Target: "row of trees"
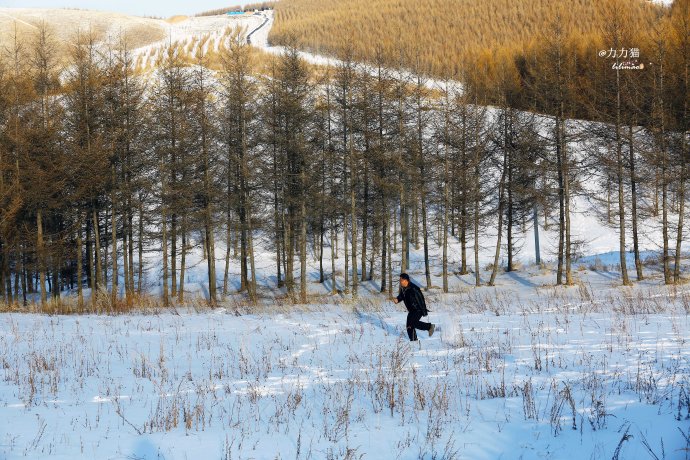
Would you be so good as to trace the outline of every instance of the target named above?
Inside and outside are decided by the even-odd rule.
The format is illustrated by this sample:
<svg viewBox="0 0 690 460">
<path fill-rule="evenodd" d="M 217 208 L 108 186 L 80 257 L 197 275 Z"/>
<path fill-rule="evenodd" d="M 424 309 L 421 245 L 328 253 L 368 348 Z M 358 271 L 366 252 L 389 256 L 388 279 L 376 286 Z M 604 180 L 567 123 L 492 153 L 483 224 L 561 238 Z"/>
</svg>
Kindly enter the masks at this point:
<svg viewBox="0 0 690 460">
<path fill-rule="evenodd" d="M 680 275 L 681 247 L 684 236 L 685 201 L 690 130 L 689 121 L 688 64 L 690 57 L 690 1 L 679 0 L 650 28 L 642 32 L 631 26 L 634 21 L 633 13 L 620 2 L 613 2 L 609 8 L 610 19 L 590 41 L 583 44 L 580 39 L 568 35 L 562 24 L 564 18 L 557 14 L 534 44 L 515 54 L 499 53 L 498 58 L 479 59 L 477 68 L 468 74 L 467 80 L 470 91 L 478 95 L 489 95 L 489 103 L 502 104 L 528 111 L 543 113 L 553 120 L 555 146 L 562 171 L 559 177 L 559 208 L 563 221 L 565 247 L 570 247 L 569 208 L 570 197 L 584 192 L 578 182 L 585 181 L 597 183 L 606 193 L 604 197 L 595 195 L 590 198 L 605 206 L 606 223 L 615 220 L 620 239 L 619 247 L 622 283 L 628 285 L 630 281 L 625 262 L 625 253 L 631 236 L 637 280 L 643 279 L 639 226 L 640 218 L 660 216 L 659 229 L 665 283 L 678 282 Z M 566 120 L 575 118 L 598 121 L 584 131 L 586 138 L 581 144 L 589 158 L 577 158 L 577 152 L 569 153 L 569 143 L 582 139 L 583 129 L 569 130 Z M 569 264 L 569 251 L 564 252 L 565 263 Z M 496 82 L 507 91 L 496 91 Z"/>
<path fill-rule="evenodd" d="M 212 16 L 221 15 L 225 14 L 229 12 L 242 12 L 240 11 L 251 12 L 256 10 L 263 11 L 275 8 L 276 2 L 274 1 L 264 1 L 260 2 L 252 3 L 240 6 L 231 6 L 224 8 L 219 8 L 206 11 L 197 14 L 194 16 Z"/>
<path fill-rule="evenodd" d="M 254 53 L 237 32 L 221 50 L 222 70 L 211 72 L 201 51 L 190 66 L 172 46 L 165 52 L 154 75 L 134 75 L 133 55 L 124 42 L 109 46 L 86 34 L 74 39 L 67 66 L 56 61 L 50 34 L 44 27 L 30 45 L 6 43 L 0 74 L 0 291 L 6 302 L 30 301 L 35 292 L 43 303 L 69 289 L 83 305 L 85 287 L 91 288 L 93 303 L 108 290 L 112 303 L 132 303 L 147 290 L 147 259 L 163 262 L 150 276 L 161 282 L 163 303 L 185 302 L 185 283 L 191 250 L 201 250 L 207 265 L 210 303 L 233 291 L 231 261 L 239 260 L 239 291 L 257 299 L 257 248 L 274 253 L 276 285 L 298 301 L 307 302 L 308 257 L 318 261 L 320 282 L 356 296 L 363 280 L 378 280 L 381 291 L 391 293 L 396 272 L 410 268 L 410 247 L 423 249 L 425 285 L 431 287 L 431 249 L 441 248 L 440 268 L 444 291 L 448 291 L 450 273 L 472 273 L 480 286 L 479 242 L 486 234 L 495 236 L 489 285 L 493 285 L 506 248 L 506 270 L 513 270 L 522 239 L 529 229 L 556 228 L 558 235 L 556 284 L 572 284 L 572 262 L 578 245 L 570 225 L 575 197 L 588 196 L 606 221 L 620 229 L 622 282 L 630 283 L 625 266 L 626 235 L 633 234 L 638 279 L 642 278 L 637 225 L 643 217 L 659 216 L 663 237 L 663 264 L 666 283 L 679 281 L 688 149 L 687 102 L 688 22 L 676 21 L 656 48 L 642 48 L 653 65 L 643 73 L 602 68 L 585 80 L 572 71 L 578 68 L 557 20 L 545 32 L 549 45 L 531 60 L 484 62 L 476 67 L 490 84 L 473 84 L 464 89 L 451 80 L 431 90 L 420 69 L 410 79 L 388 69 L 382 47 L 371 65 L 358 65 L 352 50 L 343 52 L 338 67 L 311 69 L 293 48 L 259 69 Z M 587 90 L 592 112 L 605 122 L 573 122 L 572 93 Z M 626 42 L 612 26 L 611 47 Z M 344 272 L 336 270 L 337 253 L 344 254 Z M 450 252 L 453 240 L 459 242 L 460 254 Z M 681 216 L 672 230 L 671 215 Z M 529 102 L 532 111 L 518 109 Z M 480 81 L 467 73 L 467 82 Z"/>
</svg>

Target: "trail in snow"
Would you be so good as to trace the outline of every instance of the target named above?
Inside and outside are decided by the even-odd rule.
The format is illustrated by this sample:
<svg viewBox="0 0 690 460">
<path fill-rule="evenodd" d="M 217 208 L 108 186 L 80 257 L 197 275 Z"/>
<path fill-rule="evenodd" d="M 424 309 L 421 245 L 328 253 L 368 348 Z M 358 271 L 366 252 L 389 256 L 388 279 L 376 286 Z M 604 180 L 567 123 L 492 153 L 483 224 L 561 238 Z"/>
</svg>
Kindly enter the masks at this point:
<svg viewBox="0 0 690 460">
<path fill-rule="evenodd" d="M 23 24 L 32 28 L 38 30 L 38 27 L 20 19 L 16 18 L 16 17 L 1 11 L 0 10 L 0 15 L 2 15 L 22 24 Z"/>
<path fill-rule="evenodd" d="M 285 47 L 281 46 L 273 46 L 269 44 L 268 37 L 274 21 L 274 13 L 271 9 L 260 14 L 267 20 L 265 27 L 260 27 L 252 32 L 251 44 L 271 54 L 281 54 L 285 52 Z M 310 63 L 316 65 L 337 67 L 343 62 L 336 58 L 312 53 L 300 50 L 299 54 L 301 58 Z M 461 90 L 462 86 L 459 82 L 450 80 L 440 80 L 424 76 L 421 80 L 424 86 L 433 90 L 443 90 L 447 88 L 457 91 Z M 413 82 L 417 81 L 418 76 L 410 72 L 387 69 L 382 69 L 385 73 Z M 367 64 L 357 63 L 358 67 L 366 71 L 373 76 L 377 75 L 379 70 Z"/>
</svg>

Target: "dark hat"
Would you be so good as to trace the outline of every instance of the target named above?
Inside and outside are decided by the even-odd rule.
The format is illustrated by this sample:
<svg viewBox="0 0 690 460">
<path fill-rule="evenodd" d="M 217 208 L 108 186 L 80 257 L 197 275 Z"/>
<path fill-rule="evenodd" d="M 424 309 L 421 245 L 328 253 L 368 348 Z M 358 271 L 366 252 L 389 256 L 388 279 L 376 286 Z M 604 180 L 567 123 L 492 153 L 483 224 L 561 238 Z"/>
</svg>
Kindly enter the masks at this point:
<svg viewBox="0 0 690 460">
<path fill-rule="evenodd" d="M 400 279 L 404 279 L 410 281 L 410 278 L 408 274 L 406 273 L 401 273 L 400 275 Z"/>
</svg>

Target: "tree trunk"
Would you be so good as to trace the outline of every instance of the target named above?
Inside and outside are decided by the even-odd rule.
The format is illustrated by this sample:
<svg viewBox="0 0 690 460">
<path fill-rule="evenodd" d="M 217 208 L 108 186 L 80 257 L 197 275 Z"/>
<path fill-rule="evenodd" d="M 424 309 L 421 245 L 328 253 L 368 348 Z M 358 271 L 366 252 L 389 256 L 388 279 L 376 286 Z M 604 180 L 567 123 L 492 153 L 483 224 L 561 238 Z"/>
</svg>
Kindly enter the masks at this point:
<svg viewBox="0 0 690 460">
<path fill-rule="evenodd" d="M 168 246 L 167 223 L 167 217 L 166 212 L 163 205 L 161 224 L 162 226 L 162 244 L 163 266 L 163 305 L 165 308 L 169 307 L 169 300 L 170 296 L 168 282 L 169 284 L 168 259 Z"/>
<path fill-rule="evenodd" d="M 498 232 L 492 272 L 488 285 L 493 287 L 497 273 L 501 246 L 504 205 L 504 192 L 506 176 L 507 162 L 507 152 L 504 151 L 504 158 L 501 178 L 499 186 L 498 220 L 497 228 Z"/>
<path fill-rule="evenodd" d="M 226 227 L 226 243 L 225 266 L 224 271 L 223 292 L 226 297 L 229 293 L 229 265 L 230 261 L 231 241 L 231 228 L 232 224 L 231 219 L 230 212 L 229 210 L 227 214 Z"/>
<path fill-rule="evenodd" d="M 246 205 L 245 201 L 246 199 L 244 181 L 244 168 L 243 164 L 240 168 L 240 175 L 239 180 L 240 184 L 239 197 L 239 207 L 238 211 L 239 219 L 240 260 L 240 292 L 243 292 L 248 289 L 248 261 L 247 238 Z M 241 164 L 245 161 L 242 156 L 240 159 Z"/>
<path fill-rule="evenodd" d="M 481 190 L 480 175 L 480 168 L 479 147 L 475 145 L 474 172 L 474 185 L 473 189 L 474 201 L 474 217 L 473 221 L 474 229 L 474 260 L 475 282 L 476 288 L 481 286 L 479 259 L 479 231 L 480 209 L 480 194 Z"/>
<path fill-rule="evenodd" d="M 277 154 L 276 147 L 274 144 L 273 153 L 273 192 L 274 214 L 274 222 L 275 228 L 274 243 L 276 247 L 276 266 L 277 288 L 281 288 L 283 286 L 283 282 L 281 274 L 281 244 L 282 236 L 281 232 L 282 226 L 282 215 L 279 211 L 278 190 Z"/>
<path fill-rule="evenodd" d="M 401 194 L 400 199 L 401 203 L 400 210 L 400 215 L 399 219 L 400 223 L 401 245 L 402 258 L 401 263 L 401 271 L 405 271 L 409 269 L 409 251 L 410 241 L 409 237 L 408 212 L 406 203 L 405 188 L 404 183 L 401 187 Z"/>
<path fill-rule="evenodd" d="M 211 181 L 209 172 L 210 164 L 206 138 L 206 131 L 204 130 L 202 134 L 202 145 L 204 160 L 204 169 L 203 173 L 204 187 L 204 246 L 206 254 L 209 292 L 209 304 L 216 307 L 217 301 L 217 289 L 216 270 L 215 247 L 215 238 L 213 224 L 213 216 L 211 194 Z"/>
<path fill-rule="evenodd" d="M 428 238 L 427 222 L 426 205 L 426 192 L 422 190 L 421 203 L 423 242 L 424 258 L 425 270 L 426 286 L 426 290 L 430 289 L 432 285 L 430 273 L 429 255 Z M 421 186 L 424 188 L 424 185 Z"/>
<path fill-rule="evenodd" d="M 689 79 L 689 55 L 688 28 L 690 21 L 683 20 L 679 29 L 681 33 L 679 36 L 684 37 L 682 44 L 682 56 L 684 68 L 684 73 L 683 78 L 685 95 L 683 109 L 683 124 L 681 128 L 686 135 L 682 135 L 680 155 L 681 155 L 681 167 L 679 181 L 679 216 L 677 228 L 674 274 L 674 283 L 679 283 L 680 279 L 681 254 L 683 235 L 685 204 L 685 186 L 687 171 L 686 163 L 689 150 L 688 136 L 689 106 L 688 89 L 690 84 Z"/>
<path fill-rule="evenodd" d="M 507 247 L 507 266 L 506 271 L 509 272 L 513 271 L 513 224 L 514 222 L 513 211 L 513 153 L 512 148 L 507 148 L 507 196 Z M 508 136 L 508 124 L 509 122 L 506 116 L 504 135 Z"/>
<path fill-rule="evenodd" d="M 467 106 L 464 102 L 461 107 L 461 166 L 461 182 L 463 190 L 461 192 L 460 227 L 461 261 L 460 274 L 464 275 L 468 273 L 467 264 L 467 219 L 468 214 L 467 209 L 468 205 L 467 200 L 467 190 L 469 186 L 467 179 L 467 138 L 468 134 L 467 125 L 468 110 Z M 453 207 L 452 200 L 449 205 Z M 455 227 L 454 222 L 452 227 Z"/>
<path fill-rule="evenodd" d="M 14 287 L 14 302 L 18 302 L 19 300 L 20 282 L 20 278 L 22 278 L 21 271 L 21 262 L 19 249 L 19 245 L 17 245 L 17 251 L 15 255 L 15 271 L 14 276 L 15 274 Z M 8 266 L 8 271 L 11 275 L 11 273 Z"/>
<path fill-rule="evenodd" d="M 0 243 L 0 295 L 8 306 L 12 303 L 12 298 L 11 275 L 9 272 L 9 260 L 7 245 Z"/>
<path fill-rule="evenodd" d="M 448 293 L 449 289 L 448 280 L 448 224 L 449 192 L 449 168 L 448 147 L 446 144 L 444 154 L 444 176 L 443 195 L 444 199 L 443 210 L 442 233 L 442 287 L 444 293 Z M 466 262 L 464 253 L 463 255 L 463 263 Z"/>
<path fill-rule="evenodd" d="M 284 275 L 285 284 L 289 293 L 292 293 L 291 288 L 288 284 L 294 281 L 290 276 L 288 271 L 288 267 L 292 268 L 292 264 L 288 265 L 288 255 L 291 254 L 288 249 L 291 239 L 289 232 L 289 221 L 286 225 L 286 215 L 283 211 L 281 214 L 281 231 L 282 239 L 281 243 L 282 249 L 282 264 Z"/>
<path fill-rule="evenodd" d="M 95 294 L 96 290 L 95 283 L 94 259 L 93 254 L 92 232 L 91 231 L 92 221 L 87 211 L 86 216 L 86 248 L 87 270 L 87 283 L 91 291 L 91 295 L 92 301 L 95 301 Z M 27 283 L 30 285 L 32 283 Z"/>
<path fill-rule="evenodd" d="M 662 249 L 664 280 L 667 285 L 672 284 L 670 273 L 669 260 L 670 262 L 669 249 L 669 241 L 668 230 L 669 226 L 668 219 L 667 188 L 668 188 L 667 181 L 667 171 L 665 147 L 662 147 L 662 171 L 661 175 L 662 187 L 662 229 L 663 249 Z"/>
<path fill-rule="evenodd" d="M 305 174 L 303 170 L 302 175 L 302 191 L 301 208 L 300 212 L 301 216 L 300 231 L 300 298 L 302 303 L 306 305 L 307 299 L 307 223 L 306 200 L 306 196 L 304 196 L 304 189 L 306 186 L 306 181 L 304 177 Z"/>
<path fill-rule="evenodd" d="M 563 161 L 562 166 L 564 169 L 563 174 L 564 196 L 565 243 L 565 264 L 566 284 L 569 286 L 573 285 L 572 273 L 571 264 L 572 266 L 571 233 L 570 202 L 570 180 L 569 163 L 566 139 L 565 134 L 565 119 L 563 115 L 563 110 L 561 107 L 561 118 L 562 122 L 560 127 L 561 133 L 560 137 L 562 144 L 561 152 Z"/>
<path fill-rule="evenodd" d="M 393 222 L 392 229 L 393 227 L 392 244 L 392 248 L 393 252 L 397 252 L 397 248 L 398 228 L 398 214 L 397 210 L 392 213 L 393 218 Z M 390 234 L 390 230 L 389 228 L 389 232 Z"/>
<path fill-rule="evenodd" d="M 143 268 L 144 270 L 143 256 L 144 225 L 143 208 L 143 199 L 140 195 L 139 199 L 138 208 L 139 219 L 138 226 L 138 270 L 137 289 L 138 295 L 142 295 L 143 289 Z"/>
<path fill-rule="evenodd" d="M 41 208 L 37 212 L 36 220 L 37 230 L 37 251 L 40 285 L 40 295 L 42 307 L 45 307 L 47 301 L 46 282 L 45 253 L 43 233 L 43 224 L 42 220 L 43 216 Z"/>
<path fill-rule="evenodd" d="M 347 213 L 343 213 L 343 237 L 344 259 L 344 293 L 347 294 L 351 291 L 349 291 L 350 282 L 349 277 L 350 277 L 349 270 L 349 256 L 348 233 L 348 220 Z M 347 179 L 345 179 L 344 189 L 347 190 Z"/>
<path fill-rule="evenodd" d="M 674 282 L 677 284 L 680 280 L 681 254 L 683 235 L 684 218 L 685 208 L 685 178 L 686 172 L 684 152 L 682 150 L 681 169 L 679 180 L 679 187 L 678 191 L 679 197 L 677 231 L 675 253 L 675 262 L 673 274 Z"/>
<path fill-rule="evenodd" d="M 177 259 L 176 259 L 178 251 L 177 250 L 178 229 L 177 222 L 177 215 L 173 208 L 171 215 L 170 244 L 170 266 L 171 286 L 171 290 L 170 294 L 173 299 L 177 297 Z M 173 179 L 173 184 L 175 183 L 175 179 Z"/>
<path fill-rule="evenodd" d="M 625 245 L 625 217 L 623 173 L 622 141 L 621 130 L 621 100 L 620 77 L 620 71 L 616 70 L 616 87 L 617 91 L 615 135 L 616 149 L 616 162 L 617 168 L 616 170 L 618 190 L 619 226 L 619 247 L 622 283 L 626 286 L 631 284 L 627 272 Z"/>
<path fill-rule="evenodd" d="M 364 197 L 362 213 L 362 234 L 361 257 L 361 281 L 363 282 L 367 280 L 367 271 L 366 264 L 367 252 L 368 220 L 369 195 L 368 163 L 365 158 L 364 165 Z M 368 147 L 366 153 L 368 153 Z"/>
<path fill-rule="evenodd" d="M 116 207 L 116 193 L 114 187 L 111 193 L 112 212 L 111 223 L 112 253 L 112 270 L 111 293 L 111 307 L 114 312 L 117 306 L 118 286 L 118 279 L 119 277 L 118 272 L 117 249 L 117 227 L 116 225 L 117 221 L 115 213 Z M 115 166 L 112 166 L 112 172 L 113 181 L 115 184 Z"/>
<path fill-rule="evenodd" d="M 253 303 L 257 303 L 257 291 L 256 270 L 255 259 L 254 255 L 253 234 L 253 229 L 251 215 L 248 211 L 248 246 L 250 265 L 251 272 L 251 276 L 249 286 L 250 299 L 251 299 Z"/>
<path fill-rule="evenodd" d="M 417 77 L 417 126 L 418 158 L 420 171 L 419 182 L 421 201 L 422 234 L 426 285 L 426 290 L 430 289 L 432 285 L 430 271 L 429 257 L 428 236 L 426 196 L 426 185 L 423 130 L 424 126 L 422 119 L 422 102 L 421 93 L 422 83 L 421 76 Z M 417 241 L 415 246 L 419 246 Z"/>
<path fill-rule="evenodd" d="M 132 297 L 135 291 L 134 284 L 134 237 L 133 239 L 134 231 L 133 227 L 134 217 L 134 206 L 131 197 L 131 193 L 130 191 L 128 209 L 128 237 L 129 245 L 128 243 L 129 266 L 129 287 L 128 306 L 131 307 Z"/>
<path fill-rule="evenodd" d="M 632 208 L 631 212 L 633 237 L 633 243 L 637 280 L 641 281 L 644 279 L 643 274 L 639 246 L 638 226 L 637 205 L 637 179 L 635 169 L 634 133 L 632 124 L 631 124 L 628 131 L 629 135 L 628 141 L 629 145 L 629 165 L 630 169 Z"/>
<path fill-rule="evenodd" d="M 95 256 L 94 254 L 96 269 L 95 268 L 94 290 L 92 293 L 92 297 L 94 297 L 94 302 L 97 295 L 100 288 L 100 278 L 103 271 L 101 259 L 100 236 L 98 217 L 97 211 L 93 208 L 92 214 L 94 237 Z"/>
<path fill-rule="evenodd" d="M 80 313 L 83 309 L 83 288 L 82 284 L 83 272 L 82 245 L 83 245 L 82 238 L 82 221 L 81 212 L 79 212 L 77 222 L 77 246 L 76 250 L 77 256 L 77 283 L 78 301 L 77 303 Z"/>
<path fill-rule="evenodd" d="M 21 250 L 22 251 L 18 251 L 18 257 L 20 257 L 22 274 L 21 277 L 23 304 L 25 307 L 27 304 L 27 294 L 30 289 L 29 272 L 27 268 L 27 263 L 25 251 Z"/>
<path fill-rule="evenodd" d="M 557 279 L 556 284 L 561 286 L 564 266 L 565 227 L 565 188 L 564 181 L 565 177 L 563 164 L 564 162 L 562 145 L 560 137 L 561 133 L 560 124 L 562 121 L 559 116 L 555 116 L 556 149 L 558 176 L 559 217 L 559 230 Z"/>
<path fill-rule="evenodd" d="M 387 273 L 386 266 L 387 251 L 389 243 L 388 239 L 389 229 L 388 214 L 385 205 L 385 199 L 382 192 L 381 197 L 381 206 L 383 222 L 381 230 L 382 235 L 381 237 L 382 241 L 381 248 L 381 281 L 380 292 L 382 293 L 386 291 L 386 277 Z"/>
<path fill-rule="evenodd" d="M 357 225 L 356 202 L 355 183 L 356 185 L 356 167 L 353 148 L 351 138 L 350 143 L 350 171 L 351 175 L 350 186 L 351 223 L 352 265 L 352 294 L 353 298 L 357 298 L 358 284 L 357 250 Z"/>
<path fill-rule="evenodd" d="M 216 269 L 215 250 L 215 239 L 211 221 L 211 215 L 210 205 L 207 205 L 205 211 L 206 215 L 205 224 L 205 244 L 207 255 L 207 268 L 209 288 L 209 303 L 214 307 L 217 303 Z"/>
<path fill-rule="evenodd" d="M 130 243 L 129 239 L 128 220 L 128 208 L 124 208 L 122 214 L 123 229 L 122 236 L 123 269 L 123 276 L 125 300 L 127 306 L 131 307 L 130 279 L 129 249 Z"/>
<path fill-rule="evenodd" d="M 331 223 L 330 243 L 331 253 L 331 281 L 332 285 L 331 292 L 334 296 L 337 292 L 336 282 L 337 278 L 336 274 L 335 255 L 337 251 L 336 242 L 335 222 L 335 218 L 332 218 Z"/>
<path fill-rule="evenodd" d="M 320 211 L 319 222 L 319 279 L 319 283 L 323 284 L 325 279 L 324 268 L 323 264 L 324 256 L 324 243 L 325 223 L 325 219 L 323 209 L 322 207 Z"/>
<path fill-rule="evenodd" d="M 392 254 L 390 240 L 390 229 L 388 232 L 389 236 L 388 241 L 388 248 L 387 252 L 388 262 L 388 295 L 392 297 L 393 289 L 393 285 L 392 278 L 393 280 L 392 269 Z"/>
<path fill-rule="evenodd" d="M 372 226 L 371 237 L 372 238 L 371 255 L 369 258 L 369 268 L 366 280 L 368 281 L 372 281 L 374 277 L 375 256 L 378 251 L 380 242 L 380 235 L 377 227 L 378 223 L 374 222 Z"/>
<path fill-rule="evenodd" d="M 293 296 L 294 292 L 294 263 L 295 241 L 294 228 L 296 217 L 293 211 L 288 213 L 288 218 L 285 225 L 285 242 L 284 244 L 286 248 L 286 282 L 288 293 Z"/>
<path fill-rule="evenodd" d="M 535 252 L 535 262 L 538 267 L 541 264 L 540 249 L 539 228 L 538 209 L 536 201 L 533 206 L 533 222 L 534 230 Z"/>
<path fill-rule="evenodd" d="M 180 254 L 181 252 L 180 271 L 178 294 L 178 301 L 182 306 L 184 302 L 185 276 L 186 266 L 187 238 L 187 219 L 186 214 L 182 216 L 181 241 L 181 247 Z"/>
</svg>

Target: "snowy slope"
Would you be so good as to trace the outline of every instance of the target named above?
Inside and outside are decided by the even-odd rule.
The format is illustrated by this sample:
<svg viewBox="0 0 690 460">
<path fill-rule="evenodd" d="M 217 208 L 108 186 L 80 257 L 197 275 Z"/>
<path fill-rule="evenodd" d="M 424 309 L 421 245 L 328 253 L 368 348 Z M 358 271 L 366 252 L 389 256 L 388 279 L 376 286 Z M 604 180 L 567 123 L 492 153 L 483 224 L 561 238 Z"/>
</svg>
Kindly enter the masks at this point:
<svg viewBox="0 0 690 460">
<path fill-rule="evenodd" d="M 128 39 L 130 47 L 142 54 L 154 48 L 161 47 L 171 43 L 181 43 L 204 37 L 219 37 L 228 28 L 242 27 L 248 29 L 256 28 L 264 19 L 250 14 L 239 16 L 229 16 L 225 15 L 193 17 L 174 17 L 169 20 L 132 16 L 116 13 L 88 10 L 68 9 L 0 8 L 0 39 L 8 40 L 14 35 L 15 25 L 20 38 L 29 36 L 37 31 L 43 22 L 59 42 L 68 42 L 73 40 L 76 34 L 91 31 L 99 37 L 109 40 L 117 40 L 121 34 Z"/>
</svg>

